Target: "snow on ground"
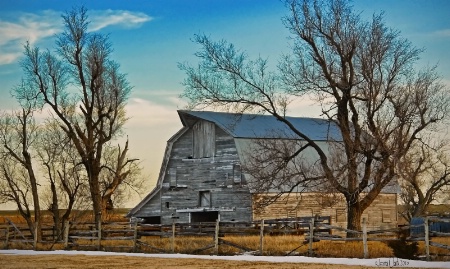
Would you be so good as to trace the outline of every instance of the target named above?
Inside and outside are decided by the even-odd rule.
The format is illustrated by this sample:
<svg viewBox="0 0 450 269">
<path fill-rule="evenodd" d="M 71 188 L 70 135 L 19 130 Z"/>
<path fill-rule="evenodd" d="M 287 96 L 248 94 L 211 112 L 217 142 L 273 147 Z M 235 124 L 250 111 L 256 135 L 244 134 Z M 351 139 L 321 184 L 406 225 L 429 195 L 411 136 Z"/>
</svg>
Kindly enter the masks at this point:
<svg viewBox="0 0 450 269">
<path fill-rule="evenodd" d="M 204 259 L 223 260 L 246 261 L 260 261 L 280 263 L 282 262 L 293 263 L 310 263 L 331 264 L 352 265 L 356 265 L 376 267 L 391 267 L 389 268 L 402 267 L 431 268 L 450 268 L 450 262 L 431 262 L 410 260 L 395 258 L 360 259 L 340 258 L 318 258 L 299 256 L 279 257 L 281 256 L 253 256 L 249 255 L 229 256 L 188 255 L 186 254 L 156 254 L 134 253 L 109 252 L 89 251 L 65 251 L 61 250 L 51 251 L 14 250 L 13 250 L 0 250 L 0 254 L 15 255 L 81 255 L 104 256 L 114 255 L 117 256 L 132 256 L 137 257 L 182 259 L 183 258 Z"/>
</svg>

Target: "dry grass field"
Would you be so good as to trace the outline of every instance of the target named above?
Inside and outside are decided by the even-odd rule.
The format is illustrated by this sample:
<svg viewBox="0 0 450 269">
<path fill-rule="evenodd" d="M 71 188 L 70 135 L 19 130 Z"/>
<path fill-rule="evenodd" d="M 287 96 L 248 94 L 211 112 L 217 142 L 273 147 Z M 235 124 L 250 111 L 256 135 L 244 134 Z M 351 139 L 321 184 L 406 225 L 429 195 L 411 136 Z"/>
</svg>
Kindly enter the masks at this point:
<svg viewBox="0 0 450 269">
<path fill-rule="evenodd" d="M 54 255 L 34 255 L 28 256 L 0 255 L 0 268 L 122 268 L 217 268 L 221 267 L 230 268 L 305 268 L 313 269 L 330 267 L 326 265 L 305 264 L 228 261 L 189 259 L 172 259 L 119 256 Z M 300 235 L 281 235 L 277 236 L 264 236 L 264 256 L 283 256 L 289 253 L 293 255 L 307 255 L 308 247 L 304 242 L 304 237 Z M 363 242 L 320 241 L 313 244 L 315 257 L 358 258 L 363 258 Z M 213 237 L 175 237 L 175 253 L 195 254 L 194 250 L 204 247 L 213 243 Z M 151 253 L 158 253 L 156 249 L 145 245 L 146 244 L 170 252 L 171 248 L 171 238 L 163 238 L 155 236 L 141 237 L 143 243 L 138 252 Z M 227 236 L 220 239 L 254 250 L 259 250 L 259 236 Z M 393 253 L 386 243 L 371 241 L 369 245 L 369 258 L 393 257 Z M 102 242 L 102 249 L 106 251 L 130 251 L 133 244 L 130 240 L 108 240 Z M 14 212 L 0 211 L 0 223 L 4 222 L 5 217 L 16 223 L 23 223 L 22 219 Z M 219 245 L 219 255 L 235 255 L 243 252 L 227 245 Z M 53 250 L 64 249 L 63 244 L 38 243 L 37 250 Z M 109 215 L 109 221 L 123 221 L 124 209 Z M 92 248 L 83 248 L 75 250 L 96 250 L 96 242 L 86 240 L 86 242 L 79 240 L 78 244 L 87 245 L 91 244 Z M 30 249 L 30 246 L 19 243 L 10 243 L 9 249 Z M 449 255 L 449 251 L 432 247 L 430 252 Z M 450 245 L 450 238 L 433 238 L 434 241 Z M 333 265 L 333 268 L 370 268 L 358 266 L 341 266 Z M 204 255 L 213 255 L 213 249 L 209 249 L 197 253 Z M 425 254 L 424 243 L 419 242 L 419 254 Z M 85 214 L 86 222 L 90 219 L 89 214 Z M 441 257 L 437 260 L 448 260 L 448 257 Z"/>
</svg>

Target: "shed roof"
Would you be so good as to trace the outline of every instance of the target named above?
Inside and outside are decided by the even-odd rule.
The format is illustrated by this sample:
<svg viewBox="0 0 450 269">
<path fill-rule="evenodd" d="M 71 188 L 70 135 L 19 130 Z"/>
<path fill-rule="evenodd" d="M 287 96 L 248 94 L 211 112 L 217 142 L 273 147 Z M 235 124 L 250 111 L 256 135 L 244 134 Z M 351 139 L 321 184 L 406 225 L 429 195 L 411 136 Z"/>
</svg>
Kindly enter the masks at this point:
<svg viewBox="0 0 450 269">
<path fill-rule="evenodd" d="M 213 122 L 218 126 L 235 138 L 268 138 L 291 139 L 300 139 L 284 122 L 280 121 L 271 115 L 249 114 L 245 114 L 203 111 L 193 111 L 179 110 L 178 113 L 184 126 L 192 126 L 200 119 Z M 315 141 L 342 141 L 339 129 L 335 122 L 328 120 L 316 118 L 296 117 L 285 117 L 296 129 Z"/>
</svg>

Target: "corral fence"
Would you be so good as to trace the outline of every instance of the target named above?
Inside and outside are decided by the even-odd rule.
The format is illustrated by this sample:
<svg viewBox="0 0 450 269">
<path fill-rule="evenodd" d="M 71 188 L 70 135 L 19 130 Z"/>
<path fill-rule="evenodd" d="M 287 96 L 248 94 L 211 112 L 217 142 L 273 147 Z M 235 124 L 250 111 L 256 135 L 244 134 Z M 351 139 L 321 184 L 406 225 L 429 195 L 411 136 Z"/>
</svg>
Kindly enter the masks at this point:
<svg viewBox="0 0 450 269">
<path fill-rule="evenodd" d="M 421 241 L 425 243 L 426 260 L 431 260 L 430 246 L 450 250 L 450 246 L 433 241 L 433 237 L 450 237 L 450 233 L 432 230 L 433 223 L 450 223 L 450 219 L 446 219 L 434 217 L 425 217 L 423 223 L 396 228 L 367 231 L 366 222 L 363 218 L 362 231 L 355 231 L 336 226 L 330 225 L 330 217 L 302 217 L 298 218 L 277 219 L 248 222 L 225 222 L 177 223 L 175 218 L 171 225 L 151 224 L 145 224 L 137 222 L 119 222 L 103 223 L 96 225 L 92 223 L 66 223 L 65 228 L 62 235 L 57 236 L 51 227 L 43 227 L 42 243 L 62 243 L 65 249 L 84 249 L 107 250 L 116 248 L 121 251 L 136 252 L 141 252 L 144 247 L 160 253 L 175 253 L 176 238 L 190 236 L 211 238 L 206 245 L 192 251 L 192 253 L 200 253 L 206 250 L 213 249 L 213 254 L 218 255 L 220 245 L 227 245 L 255 255 L 264 255 L 264 235 L 304 235 L 304 241 L 300 242 L 298 247 L 285 255 L 290 255 L 303 246 L 308 245 L 307 255 L 314 256 L 314 243 L 320 241 L 363 241 L 364 258 L 369 258 L 368 241 L 399 241 L 398 235 L 411 230 L 423 229 L 423 233 L 414 232 L 414 237 L 408 237 L 407 241 Z M 0 224 L 0 242 L 3 241 L 3 248 L 7 249 L 11 243 L 18 242 L 23 243 L 36 250 L 36 241 L 28 229 L 23 226 L 18 226 L 9 221 L 4 224 Z M 254 235 L 259 236 L 259 249 L 252 249 L 226 240 L 227 236 L 243 236 Z M 142 239 L 148 237 L 170 238 L 170 247 L 165 249 Z M 128 243 L 110 245 L 106 244 L 108 240 L 122 241 Z M 347 238 L 344 234 L 355 234 Z"/>
</svg>

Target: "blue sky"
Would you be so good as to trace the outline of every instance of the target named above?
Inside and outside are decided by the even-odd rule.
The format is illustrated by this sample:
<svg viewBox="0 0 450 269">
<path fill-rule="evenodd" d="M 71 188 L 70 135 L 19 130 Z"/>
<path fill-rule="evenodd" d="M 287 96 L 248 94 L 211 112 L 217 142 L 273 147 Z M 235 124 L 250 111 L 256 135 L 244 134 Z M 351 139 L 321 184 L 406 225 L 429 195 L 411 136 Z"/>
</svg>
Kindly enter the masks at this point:
<svg viewBox="0 0 450 269">
<path fill-rule="evenodd" d="M 23 44 L 28 40 L 38 47 L 52 49 L 54 45 L 54 35 L 61 31 L 61 14 L 75 6 L 85 5 L 92 22 L 91 28 L 104 33 L 109 33 L 114 50 L 113 57 L 121 66 L 121 71 L 127 74 L 130 84 L 134 87 L 127 109 L 130 120 L 126 126 L 126 132 L 129 136 L 132 155 L 142 160 L 145 171 L 149 176 L 149 184 L 153 186 L 159 171 L 166 142 L 181 126 L 176 111 L 184 106 L 184 101 L 177 98 L 183 91 L 182 81 L 185 75 L 177 67 L 178 62 L 189 62 L 194 64 L 196 60 L 193 55 L 198 48 L 191 40 L 194 34 L 208 34 L 214 40 L 225 39 L 246 51 L 251 56 L 262 56 L 275 65 L 280 55 L 289 52 L 288 32 L 281 22 L 281 18 L 288 13 L 282 2 L 278 0 L 139 0 L 130 1 L 118 0 L 98 1 L 24 0 L 0 0 L 0 109 L 8 111 L 17 107 L 9 92 L 14 85 L 19 83 L 22 75 L 18 61 L 21 56 Z M 362 0 L 354 2 L 355 9 L 362 12 L 362 16 L 370 18 L 374 12 L 384 11 L 387 24 L 398 30 L 416 46 L 426 48 L 419 63 L 425 65 L 439 64 L 438 72 L 442 75 L 444 82 L 450 85 L 450 1 L 444 0 L 417 1 L 413 0 L 399 0 L 393 1 L 383 0 L 373 1 Z M 292 116 L 319 116 L 319 111 L 306 101 L 295 106 L 292 110 Z"/>
</svg>

